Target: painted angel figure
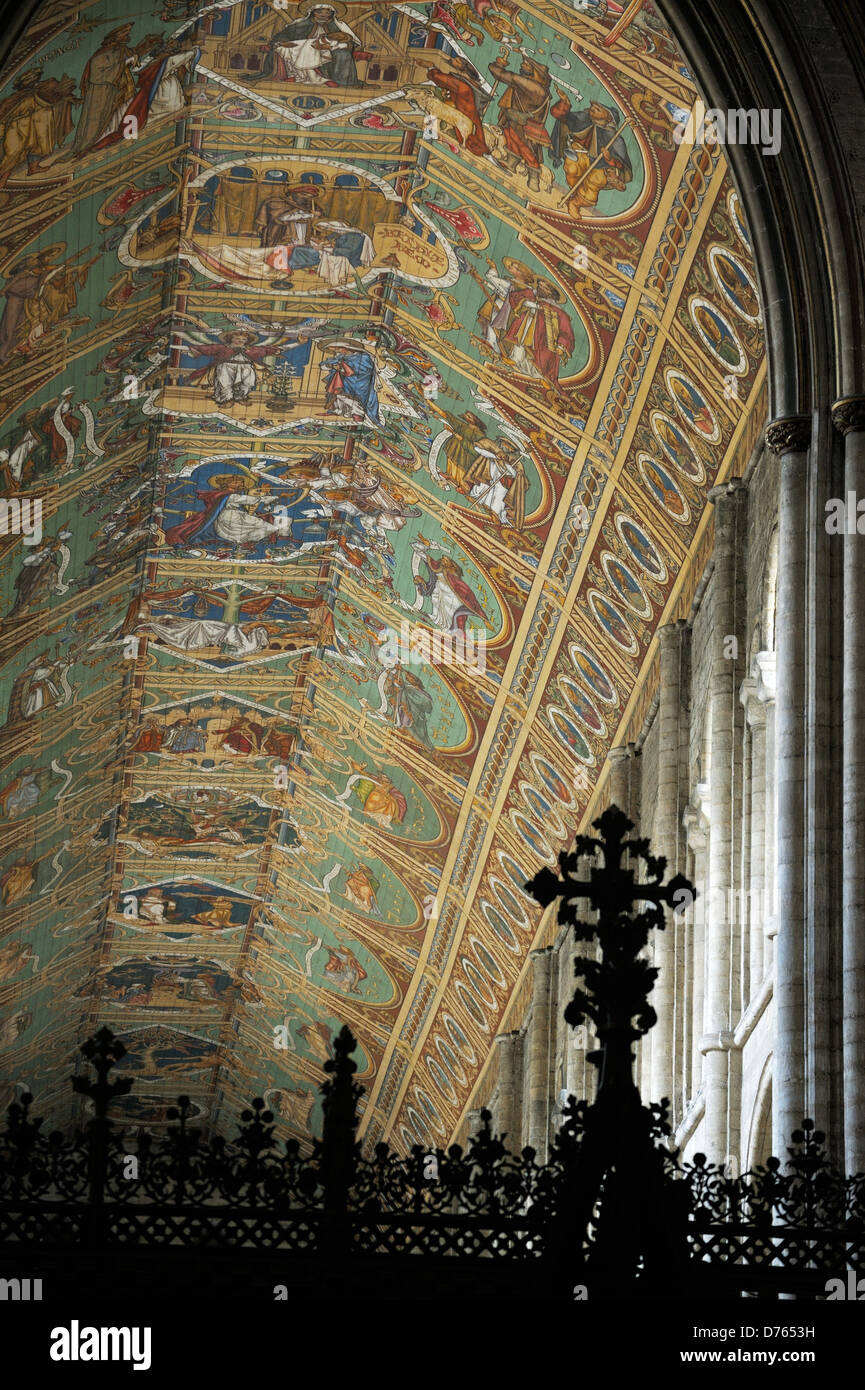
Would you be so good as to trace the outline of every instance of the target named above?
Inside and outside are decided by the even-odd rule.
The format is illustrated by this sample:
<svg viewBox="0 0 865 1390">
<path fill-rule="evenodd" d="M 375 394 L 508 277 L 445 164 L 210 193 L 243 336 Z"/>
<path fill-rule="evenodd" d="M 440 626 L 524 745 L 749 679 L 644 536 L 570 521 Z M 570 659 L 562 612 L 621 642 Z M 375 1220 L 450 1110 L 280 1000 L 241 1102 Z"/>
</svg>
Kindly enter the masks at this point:
<svg viewBox="0 0 865 1390">
<path fill-rule="evenodd" d="M 417 591 L 414 608 L 420 610 L 427 598 L 430 602 L 430 617 L 436 628 L 446 632 L 465 632 L 468 618 L 473 615 L 485 624 L 485 616 L 477 598 L 463 577 L 462 567 L 443 551 L 437 559 L 433 558 L 429 545 L 420 535 L 412 544 L 412 573 Z"/>
<path fill-rule="evenodd" d="M 208 334 L 210 346 L 204 336 L 188 334 L 183 335 L 190 345 L 186 352 L 196 362 L 202 362 L 190 374 L 189 381 L 197 383 L 203 379 L 212 389 L 213 399 L 218 406 L 246 402 L 259 384 L 259 371 L 267 358 L 274 356 L 279 349 L 292 340 L 285 334 L 266 334 L 263 340 L 259 332 L 246 329 L 233 329 L 220 335 Z"/>
</svg>

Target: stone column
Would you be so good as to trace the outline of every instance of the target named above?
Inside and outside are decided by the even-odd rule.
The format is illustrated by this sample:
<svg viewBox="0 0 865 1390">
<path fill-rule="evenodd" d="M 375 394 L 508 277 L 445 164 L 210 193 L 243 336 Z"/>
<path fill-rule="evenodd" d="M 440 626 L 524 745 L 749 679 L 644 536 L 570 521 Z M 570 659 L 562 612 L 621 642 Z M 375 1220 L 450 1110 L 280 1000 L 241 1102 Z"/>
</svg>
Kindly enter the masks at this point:
<svg viewBox="0 0 865 1390">
<path fill-rule="evenodd" d="M 658 763 L 658 784 L 652 843 L 653 852 L 666 858 L 668 876 L 683 870 L 682 819 L 686 789 L 682 774 L 682 745 L 686 735 L 687 723 L 690 628 L 681 620 L 658 628 L 660 664 L 658 722 L 659 730 Z M 669 1097 L 674 1118 L 680 1118 L 681 1096 L 677 1049 L 677 1013 L 684 960 L 683 924 L 680 917 L 668 912 L 665 932 L 656 934 L 654 949 L 654 963 L 659 972 L 650 1000 L 659 1018 L 652 1034 L 651 1100 Z"/>
<path fill-rule="evenodd" d="M 748 857 L 748 878 L 744 886 L 747 893 L 749 999 L 756 995 L 762 982 L 764 971 L 764 900 L 766 815 L 765 800 L 766 778 L 766 707 L 759 695 L 760 681 L 752 675 L 742 683 L 741 696 L 751 737 L 750 799 L 750 839 Z"/>
<path fill-rule="evenodd" d="M 775 812 L 775 715 L 776 659 L 775 652 L 759 652 L 754 660 L 759 672 L 758 696 L 765 709 L 765 778 L 764 782 L 765 798 L 763 893 L 762 915 L 763 927 L 763 975 L 771 969 L 774 957 L 774 943 L 777 932 L 777 911 L 775 899 L 775 885 L 777 865 L 777 826 Z"/>
<path fill-rule="evenodd" d="M 714 569 L 712 595 L 712 627 L 709 702 L 711 740 L 710 794 L 711 804 L 706 925 L 707 974 L 705 1008 L 705 1030 L 702 1040 L 705 1111 L 702 1146 L 711 1162 L 725 1162 L 730 1152 L 732 1128 L 729 1122 L 730 1049 L 732 1045 L 731 991 L 734 981 L 733 937 L 735 870 L 734 800 L 736 795 L 736 712 L 741 666 L 737 655 L 743 614 L 739 611 L 737 566 L 741 563 L 740 549 L 745 535 L 745 490 L 738 484 L 711 489 L 709 496 L 715 507 Z"/>
<path fill-rule="evenodd" d="M 535 1149 L 538 1163 L 545 1163 L 548 1157 L 552 1079 L 552 988 L 554 955 L 551 946 L 531 952 L 533 986 L 529 1044 L 528 1099 L 528 1144 Z"/>
<path fill-rule="evenodd" d="M 498 1101 L 494 1118 L 496 1131 L 506 1136 L 505 1143 L 514 1153 L 521 1149 L 520 1137 L 521 1128 L 518 1083 L 518 1050 L 520 1034 L 516 1031 L 496 1036 L 495 1041 L 498 1048 Z"/>
<path fill-rule="evenodd" d="M 808 626 L 807 581 L 809 448 L 813 424 L 807 416 L 773 422 L 766 431 L 767 446 L 780 457 L 779 522 L 779 555 L 776 606 L 776 648 L 778 684 L 775 721 L 775 801 L 777 836 L 776 901 L 780 908 L 775 948 L 775 1047 L 773 1065 L 773 1152 L 781 1152 L 805 1115 L 805 1008 L 804 999 L 806 923 L 805 844 L 807 690 L 806 643 Z"/>
<path fill-rule="evenodd" d="M 745 710 L 745 717 L 741 749 L 742 761 L 742 789 L 740 815 L 740 838 L 738 873 L 738 885 L 741 890 L 737 902 L 737 915 L 739 927 L 738 962 L 739 989 L 733 1001 L 732 1017 L 735 1024 L 744 1012 L 751 994 L 750 939 L 754 914 L 751 910 L 749 889 L 751 845 L 753 739 Z M 745 702 L 741 699 L 744 682 L 740 688 L 740 700 L 744 710 Z"/>
<path fill-rule="evenodd" d="M 694 804 L 686 809 L 684 820 L 687 842 L 693 858 L 693 867 L 689 876 L 698 889 L 697 896 L 686 917 L 691 940 L 690 997 L 690 1044 L 691 1052 L 688 1100 L 692 1099 L 702 1083 L 702 1059 L 701 1044 L 704 1031 L 705 975 L 705 932 L 708 832 L 709 822 L 704 806 L 708 800 L 708 785 L 700 783 L 695 790 Z"/>
<path fill-rule="evenodd" d="M 845 1153 L 846 1172 L 855 1173 L 865 1169 L 865 537 L 855 526 L 861 519 L 855 506 L 865 495 L 865 397 L 856 397 L 837 402 L 832 411 L 833 422 L 844 435 L 847 532 L 844 537 L 843 662 L 843 849 L 842 1004 Z"/>
<path fill-rule="evenodd" d="M 629 800 L 630 760 L 629 746 L 622 745 L 612 749 L 609 754 L 610 772 L 608 788 L 609 794 L 609 804 L 614 804 L 627 814 L 627 809 Z"/>
</svg>

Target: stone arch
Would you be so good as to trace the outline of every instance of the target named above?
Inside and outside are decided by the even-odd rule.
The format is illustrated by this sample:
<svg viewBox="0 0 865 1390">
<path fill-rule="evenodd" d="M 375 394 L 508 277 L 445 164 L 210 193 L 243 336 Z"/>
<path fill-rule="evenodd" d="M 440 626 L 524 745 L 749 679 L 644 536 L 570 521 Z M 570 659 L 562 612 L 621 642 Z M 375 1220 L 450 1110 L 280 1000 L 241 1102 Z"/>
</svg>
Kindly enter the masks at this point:
<svg viewBox="0 0 865 1390">
<path fill-rule="evenodd" d="M 825 402 L 862 393 L 864 384 L 861 327 L 865 302 L 865 263 L 859 214 L 842 145 L 849 147 L 861 89 L 828 2 L 793 0 L 782 9 L 760 0 L 752 6 L 705 7 L 696 0 L 658 0 L 658 5 L 687 58 L 708 106 L 722 109 L 764 107 L 782 112 L 782 145 L 777 157 L 765 157 L 754 145 L 730 145 L 725 151 L 751 229 L 765 315 L 771 418 L 808 415 Z M 816 65 L 821 50 L 833 53 L 833 90 L 829 96 Z"/>
</svg>

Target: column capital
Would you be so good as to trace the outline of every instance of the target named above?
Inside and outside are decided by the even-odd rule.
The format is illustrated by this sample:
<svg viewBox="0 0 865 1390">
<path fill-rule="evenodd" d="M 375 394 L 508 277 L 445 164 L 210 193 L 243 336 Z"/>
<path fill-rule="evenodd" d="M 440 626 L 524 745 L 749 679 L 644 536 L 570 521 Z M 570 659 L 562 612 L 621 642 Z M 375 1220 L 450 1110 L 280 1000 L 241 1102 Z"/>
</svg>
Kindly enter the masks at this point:
<svg viewBox="0 0 865 1390">
<path fill-rule="evenodd" d="M 611 764 L 620 764 L 628 760 L 634 756 L 633 750 L 634 744 L 620 744 L 615 747 L 610 749 L 608 753 L 608 758 Z"/>
<path fill-rule="evenodd" d="M 845 436 L 850 433 L 865 431 L 865 396 L 860 395 L 842 398 L 835 402 L 831 411 L 832 420 L 835 427 Z"/>
<path fill-rule="evenodd" d="M 762 651 L 756 654 L 752 667 L 752 673 L 758 681 L 758 699 L 765 704 L 773 702 L 776 694 L 776 652 Z"/>
<path fill-rule="evenodd" d="M 699 807 L 690 805 L 685 808 L 682 817 L 682 823 L 685 831 L 688 847 L 693 851 L 704 850 L 707 844 L 708 832 L 708 822 Z"/>
<path fill-rule="evenodd" d="M 681 640 L 690 630 L 690 625 L 688 621 L 682 618 L 657 626 L 656 633 L 660 645 L 672 644 L 674 640 Z"/>
<path fill-rule="evenodd" d="M 728 480 L 724 483 L 712 487 L 707 494 L 707 498 L 714 506 L 720 500 L 726 498 L 733 498 L 748 491 L 742 479 L 734 478 Z"/>
<path fill-rule="evenodd" d="M 716 1033 L 706 1033 L 701 1036 L 699 1042 L 699 1050 L 704 1055 L 713 1051 L 731 1051 L 735 1045 L 733 1030 L 724 1029 Z"/>
<path fill-rule="evenodd" d="M 544 959 L 551 960 L 555 948 L 551 945 L 534 949 L 529 952 L 529 958 L 534 962 Z"/>
<path fill-rule="evenodd" d="M 812 434 L 812 421 L 810 416 L 798 415 L 776 420 L 767 425 L 764 435 L 766 445 L 771 452 L 779 456 L 791 451 L 804 452 L 810 445 Z"/>
<path fill-rule="evenodd" d="M 747 722 L 750 728 L 765 726 L 766 716 L 765 702 L 761 699 L 759 679 L 752 676 L 744 678 L 740 687 L 740 701 L 744 708 Z"/>
<path fill-rule="evenodd" d="M 502 1045 L 507 1044 L 513 1047 L 520 1036 L 520 1031 L 513 1031 L 496 1035 L 494 1039 L 494 1043 Z"/>
</svg>

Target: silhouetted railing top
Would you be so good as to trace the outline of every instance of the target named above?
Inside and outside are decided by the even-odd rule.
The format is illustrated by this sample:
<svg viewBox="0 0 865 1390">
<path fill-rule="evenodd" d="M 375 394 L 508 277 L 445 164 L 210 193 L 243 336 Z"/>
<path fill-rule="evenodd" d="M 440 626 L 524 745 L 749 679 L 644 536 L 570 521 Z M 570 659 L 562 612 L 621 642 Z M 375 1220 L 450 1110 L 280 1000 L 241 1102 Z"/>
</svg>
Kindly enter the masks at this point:
<svg viewBox="0 0 865 1390">
<path fill-rule="evenodd" d="M 397 1154 L 384 1143 L 365 1155 L 357 1139 L 358 1103 L 364 1091 L 355 1080 L 354 1037 L 343 1027 L 325 1066 L 322 1137 L 304 1148 L 295 1140 L 277 1141 L 275 1117 L 258 1098 L 242 1113 L 234 1139 L 208 1138 L 189 1121 L 191 1102 L 181 1095 L 162 1137 L 139 1132 L 134 1143 L 111 1120 L 112 1102 L 132 1089 L 131 1079 L 112 1075 L 126 1054 L 122 1042 L 104 1027 L 81 1049 L 96 1076 L 73 1078 L 73 1087 L 92 1101 L 93 1117 L 73 1135 L 47 1134 L 28 1094 L 12 1104 L 0 1140 L 0 1242 L 68 1246 L 171 1242 L 189 1245 L 223 1243 L 337 1256 L 365 1253 L 546 1260 L 574 1274 L 598 1271 L 631 1279 L 661 1269 L 730 1271 L 744 1289 L 787 1268 L 836 1274 L 847 1267 L 865 1268 L 865 1175 L 845 1177 L 831 1168 L 823 1137 L 807 1119 L 795 1134 L 785 1162 L 777 1158 L 734 1178 L 699 1154 L 684 1164 L 670 1146 L 667 1102 L 645 1106 L 633 1079 L 631 1046 L 656 1020 L 647 998 L 657 973 L 640 955 L 652 930 L 665 929 L 665 911 L 693 888 L 679 875 L 664 886 L 665 861 L 651 856 L 646 840 L 626 838 L 632 824 L 614 807 L 595 822 L 599 837 L 578 837 L 572 853 L 560 856 L 558 876 L 545 869 L 527 888 L 544 904 L 560 898 L 559 919 L 573 926 L 577 940 L 597 940 L 601 958 L 576 957 L 579 986 L 565 1016 L 575 1024 L 591 1018 L 600 1044 L 590 1058 L 599 1070 L 598 1097 L 591 1103 L 570 1096 L 547 1163 L 540 1165 L 532 1148 L 509 1152 L 486 1110 L 469 1144 Z M 576 916 L 582 898 L 598 913 L 592 924 Z M 580 860 L 592 860 L 588 878 L 579 877 Z"/>
</svg>

